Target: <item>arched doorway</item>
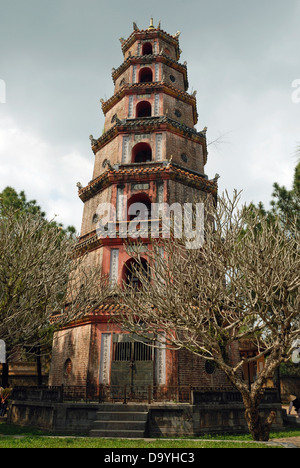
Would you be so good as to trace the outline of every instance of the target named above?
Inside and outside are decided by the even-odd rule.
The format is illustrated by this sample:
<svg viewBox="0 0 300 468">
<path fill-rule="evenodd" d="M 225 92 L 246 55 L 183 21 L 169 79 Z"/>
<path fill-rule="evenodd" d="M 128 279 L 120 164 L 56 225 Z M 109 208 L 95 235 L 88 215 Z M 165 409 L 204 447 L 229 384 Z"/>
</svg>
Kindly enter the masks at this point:
<svg viewBox="0 0 300 468">
<path fill-rule="evenodd" d="M 141 193 L 134 195 L 128 200 L 127 209 L 127 220 L 130 221 L 137 217 L 142 220 L 147 220 L 151 218 L 151 201 L 149 197 L 145 194 Z"/>
<path fill-rule="evenodd" d="M 149 42 L 145 43 L 144 42 L 142 49 L 142 55 L 151 55 L 153 52 L 153 48 L 151 43 Z"/>
<path fill-rule="evenodd" d="M 149 117 L 152 115 L 152 111 L 151 104 L 147 101 L 142 101 L 138 103 L 136 107 L 136 117 L 138 118 L 145 117 Z"/>
<path fill-rule="evenodd" d="M 135 163 L 143 163 L 148 162 L 152 160 L 152 150 L 150 145 L 146 143 L 137 143 L 139 144 L 135 145 L 132 151 L 132 162 Z"/>
<path fill-rule="evenodd" d="M 141 275 L 148 281 L 150 277 L 148 261 L 142 257 L 139 263 L 135 258 L 131 258 L 124 264 L 123 271 L 123 280 L 125 284 L 130 286 L 135 289 L 139 289 L 142 285 L 141 280 Z"/>
<path fill-rule="evenodd" d="M 151 68 L 147 67 L 145 67 L 141 69 L 139 73 L 139 83 L 152 82 L 153 80 L 153 74 Z"/>
</svg>

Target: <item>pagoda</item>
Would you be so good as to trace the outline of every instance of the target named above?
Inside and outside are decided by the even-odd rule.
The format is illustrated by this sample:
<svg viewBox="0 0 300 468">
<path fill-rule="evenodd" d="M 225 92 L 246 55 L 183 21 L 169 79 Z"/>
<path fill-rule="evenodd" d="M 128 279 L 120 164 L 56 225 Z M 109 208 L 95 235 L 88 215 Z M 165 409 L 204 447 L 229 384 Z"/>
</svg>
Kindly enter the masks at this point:
<svg viewBox="0 0 300 468">
<path fill-rule="evenodd" d="M 133 31 L 127 39 L 120 39 L 124 59 L 120 66 L 111 70 L 115 93 L 107 100 L 100 99 L 105 118 L 104 131 L 100 138 L 90 136 L 91 146 L 95 159 L 92 179 L 86 187 L 79 186 L 78 194 L 84 205 L 81 231 L 77 249 L 87 252 L 90 262 L 102 265 L 103 274 L 108 275 L 111 284 L 137 281 L 129 266 L 135 261 L 126 243 L 126 228 L 132 216 L 131 209 L 138 202 L 148 209 L 143 219 L 151 219 L 151 205 L 155 203 L 180 204 L 191 202 L 199 195 L 217 197 L 217 179 L 209 180 L 204 171 L 207 160 L 206 128 L 199 132 L 195 127 L 198 117 L 195 92 L 190 95 L 186 62 L 180 64 L 179 32 L 171 35 L 162 30 L 159 25 L 155 28 L 152 18 L 148 29 L 142 30 L 133 22 Z M 124 387 L 178 388 L 188 385 L 207 386 L 222 385 L 222 379 L 218 371 L 209 367 L 203 360 L 184 351 L 176 352 L 160 346 L 152 348 L 136 341 L 133 336 L 123 331 L 120 326 L 110 320 L 111 307 L 118 307 L 108 303 L 95 313 L 58 331 L 54 336 L 51 371 L 49 381 L 50 385 L 85 386 L 92 388 L 109 388 L 108 396 Z M 115 210 L 118 235 L 103 237 L 96 231 L 99 220 L 99 207 L 109 203 Z M 147 237 L 142 240 L 147 246 Z"/>
</svg>

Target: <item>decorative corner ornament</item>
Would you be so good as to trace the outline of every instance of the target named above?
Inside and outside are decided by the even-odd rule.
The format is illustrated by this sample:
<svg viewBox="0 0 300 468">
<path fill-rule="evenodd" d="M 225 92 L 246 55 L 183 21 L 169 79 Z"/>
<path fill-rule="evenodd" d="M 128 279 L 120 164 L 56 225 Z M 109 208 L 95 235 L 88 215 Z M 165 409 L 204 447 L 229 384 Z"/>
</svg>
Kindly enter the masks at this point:
<svg viewBox="0 0 300 468">
<path fill-rule="evenodd" d="M 97 140 L 95 139 L 94 139 L 93 135 L 90 135 L 89 138 L 91 142 L 92 147 L 93 146 L 97 144 Z"/>
</svg>

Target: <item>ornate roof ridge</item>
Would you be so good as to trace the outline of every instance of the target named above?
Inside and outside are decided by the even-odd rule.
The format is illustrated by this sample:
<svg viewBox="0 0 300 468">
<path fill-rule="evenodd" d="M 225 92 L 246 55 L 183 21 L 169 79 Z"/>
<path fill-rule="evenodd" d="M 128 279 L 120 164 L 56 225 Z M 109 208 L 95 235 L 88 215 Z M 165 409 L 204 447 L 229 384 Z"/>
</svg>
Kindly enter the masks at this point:
<svg viewBox="0 0 300 468">
<path fill-rule="evenodd" d="M 127 39 L 120 39 L 122 47 L 123 52 L 129 47 L 132 40 L 135 36 L 142 35 L 149 35 L 160 34 L 166 37 L 174 44 L 176 43 L 179 44 L 179 40 L 177 35 L 174 36 L 159 28 L 154 28 L 152 29 L 137 29 L 133 31 Z"/>
<path fill-rule="evenodd" d="M 85 187 L 81 188 L 78 192 L 79 197 L 84 201 L 89 198 L 96 191 L 107 181 L 111 178 L 115 179 L 116 177 L 125 175 L 127 176 L 131 174 L 133 176 L 157 174 L 158 173 L 173 174 L 190 181 L 197 183 L 201 182 L 206 187 L 213 191 L 217 188 L 217 181 L 214 179 L 209 181 L 206 176 L 188 168 L 185 168 L 176 163 L 166 160 L 162 161 L 155 161 L 148 163 L 124 164 L 120 163 L 109 167 L 110 168 L 93 180 Z"/>
<path fill-rule="evenodd" d="M 90 136 L 91 140 L 91 144 L 94 154 L 99 150 L 99 145 L 104 144 L 110 140 L 119 129 L 126 132 L 126 128 L 135 128 L 142 127 L 143 129 L 147 126 L 150 126 L 164 124 L 171 125 L 172 127 L 189 134 L 191 136 L 195 136 L 207 139 L 206 138 L 206 128 L 199 132 L 197 129 L 188 126 L 166 116 L 150 116 L 152 117 L 137 118 L 118 120 L 115 125 L 102 135 L 99 139 L 95 139 Z"/>
<path fill-rule="evenodd" d="M 196 98 L 194 94 L 190 94 L 186 91 L 181 90 L 172 85 L 167 83 L 163 81 L 153 81 L 155 82 L 133 83 L 125 83 L 119 91 L 106 101 L 101 100 L 102 105 L 102 109 L 105 115 L 110 105 L 115 99 L 119 99 L 122 94 L 127 92 L 131 90 L 136 90 L 136 88 L 148 88 L 154 89 L 158 87 L 162 87 L 170 90 L 175 93 L 178 98 L 182 97 L 186 99 L 192 100 L 196 102 Z"/>
<path fill-rule="evenodd" d="M 187 66 L 184 62 L 183 64 L 167 55 L 164 53 L 160 53 L 156 54 L 136 55 L 129 56 L 118 68 L 113 70 L 112 75 L 114 82 L 116 80 L 123 68 L 127 68 L 125 67 L 128 66 L 131 61 L 142 61 L 142 60 L 147 58 L 151 59 L 162 58 L 171 63 L 185 69 L 187 72 Z"/>
</svg>

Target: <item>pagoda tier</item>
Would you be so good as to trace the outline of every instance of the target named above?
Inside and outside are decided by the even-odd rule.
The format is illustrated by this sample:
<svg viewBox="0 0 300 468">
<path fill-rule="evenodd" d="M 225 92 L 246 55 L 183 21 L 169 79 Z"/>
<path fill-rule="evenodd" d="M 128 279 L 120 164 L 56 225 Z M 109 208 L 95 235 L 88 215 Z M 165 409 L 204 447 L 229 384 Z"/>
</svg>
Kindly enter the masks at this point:
<svg viewBox="0 0 300 468">
<path fill-rule="evenodd" d="M 147 214 L 137 223 L 140 227 L 139 237 L 143 244 L 142 261 L 147 265 L 147 248 L 150 244 L 149 225 L 160 233 L 160 215 L 155 217 L 154 205 L 163 204 L 170 207 L 174 203 L 182 205 L 210 196 L 217 198 L 217 180 L 209 180 L 205 173 L 207 158 L 206 128 L 199 132 L 195 127 L 198 120 L 196 93 L 188 94 L 187 63 L 180 64 L 179 32 L 172 36 L 154 25 L 152 19 L 149 28 L 141 31 L 134 23 L 134 29 L 128 39 L 120 39 L 124 62 L 112 71 L 114 93 L 109 99 L 100 101 L 105 116 L 104 133 L 99 137 L 90 136 L 91 148 L 95 158 L 92 179 L 85 187 L 78 183 L 78 194 L 84 205 L 81 231 L 76 248 L 78 256 L 85 252 L 88 265 L 100 265 L 104 275 L 108 276 L 111 285 L 138 284 L 130 266 L 136 261 L 124 234 L 132 220 L 131 208 L 138 202 L 147 208 Z M 223 378 L 217 371 L 216 376 L 206 375 L 204 362 L 186 352 L 177 353 L 163 347 L 155 349 L 148 345 L 139 342 L 140 352 L 137 360 L 135 352 L 137 345 L 134 337 L 123 331 L 118 324 L 111 320 L 112 315 L 122 313 L 122 306 L 108 301 L 80 320 L 55 333 L 50 381 L 51 385 L 87 385 L 100 393 L 105 389 L 107 399 L 126 386 L 139 392 L 142 387 L 160 389 L 191 385 L 209 385 L 220 384 Z M 99 208 L 108 204 L 114 215 L 104 221 L 105 235 L 99 236 Z M 115 230 L 115 235 L 110 235 L 111 225 Z"/>
<path fill-rule="evenodd" d="M 187 64 L 180 64 L 179 32 L 173 36 L 151 25 L 147 30 L 140 30 L 135 26 L 134 31 L 127 40 L 120 38 L 124 60 L 117 69 L 113 69 L 114 94 L 107 101 L 101 100 L 105 121 L 103 135 L 97 139 L 90 135 L 91 145 L 95 158 L 93 177 L 87 186 L 79 188 L 79 197 L 84 203 L 84 211 L 80 243 L 85 243 L 95 230 L 95 225 L 97 206 L 102 203 L 118 203 L 118 192 L 129 199 L 137 196 L 139 191 L 142 197 L 147 197 L 149 203 L 165 202 L 167 203 L 192 201 L 197 193 L 211 194 L 216 198 L 217 184 L 215 180 L 209 181 L 204 171 L 207 158 L 206 128 L 199 132 L 195 127 L 198 119 L 196 96 L 187 92 L 188 87 Z"/>
</svg>

